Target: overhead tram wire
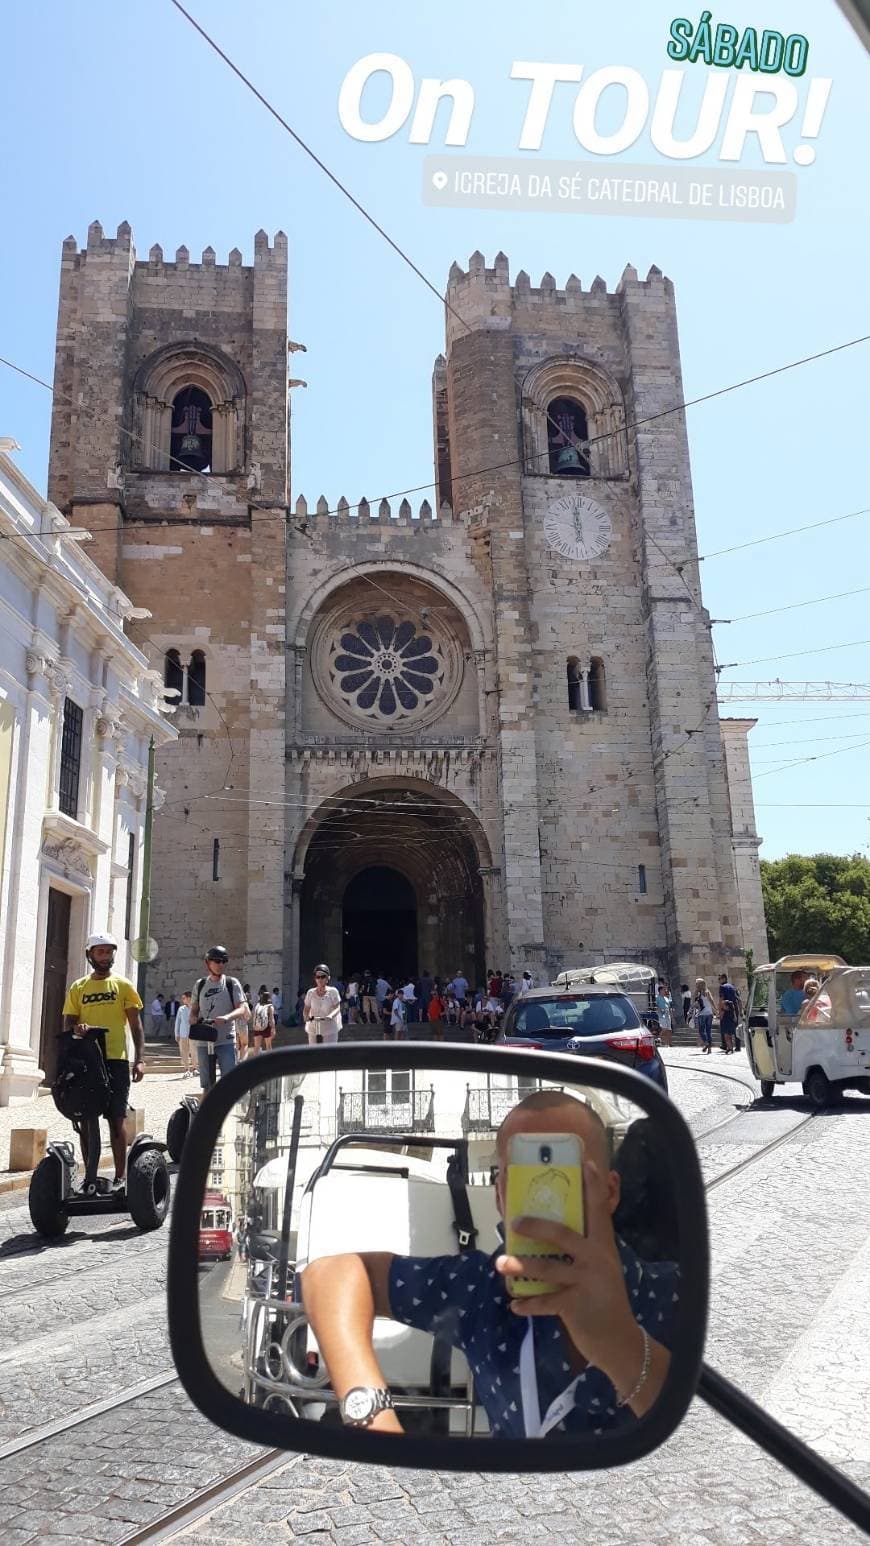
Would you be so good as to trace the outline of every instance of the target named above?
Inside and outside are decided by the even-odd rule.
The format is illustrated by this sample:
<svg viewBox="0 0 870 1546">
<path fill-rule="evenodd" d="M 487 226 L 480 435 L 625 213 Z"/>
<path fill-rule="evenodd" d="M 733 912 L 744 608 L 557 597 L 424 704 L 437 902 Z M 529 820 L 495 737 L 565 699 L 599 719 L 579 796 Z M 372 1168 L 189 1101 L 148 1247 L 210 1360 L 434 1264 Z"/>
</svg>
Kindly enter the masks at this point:
<svg viewBox="0 0 870 1546">
<path fill-rule="evenodd" d="M 725 663 L 717 667 L 718 673 L 728 670 L 761 663 L 767 663 L 809 655 L 832 652 L 844 649 L 865 647 L 870 646 L 870 639 L 858 641 L 850 641 L 824 646 L 817 646 L 813 648 L 767 657 L 756 657 L 752 659 Z"/>
<path fill-rule="evenodd" d="M 820 597 L 815 597 L 800 601 L 762 610 L 748 614 L 742 614 L 727 620 L 729 625 L 749 620 L 753 620 L 789 611 L 808 607 L 830 602 L 836 600 L 847 599 L 857 595 L 870 593 L 870 585 L 843 592 Z"/>
<path fill-rule="evenodd" d="M 729 555 L 753 547 L 854 519 L 870 514 L 870 506 L 842 515 L 787 529 L 745 542 L 707 553 L 699 556 L 698 562 L 702 563 L 718 557 Z"/>
<path fill-rule="evenodd" d="M 842 747 L 835 750 L 813 755 L 808 755 L 789 761 L 783 762 L 781 766 L 768 769 L 757 775 L 753 774 L 753 782 L 758 779 L 778 774 L 799 766 L 851 752 L 855 752 L 870 746 L 870 738 L 856 746 Z"/>
</svg>

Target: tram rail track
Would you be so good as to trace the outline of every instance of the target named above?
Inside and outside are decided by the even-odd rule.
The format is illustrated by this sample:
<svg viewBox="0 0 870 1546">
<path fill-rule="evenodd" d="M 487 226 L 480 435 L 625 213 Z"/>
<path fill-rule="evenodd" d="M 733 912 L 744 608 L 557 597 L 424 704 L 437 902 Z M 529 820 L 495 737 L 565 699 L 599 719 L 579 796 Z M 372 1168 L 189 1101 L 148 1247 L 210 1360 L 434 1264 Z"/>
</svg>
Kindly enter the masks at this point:
<svg viewBox="0 0 870 1546">
<path fill-rule="evenodd" d="M 669 1075 L 673 1072 L 682 1072 L 700 1077 L 724 1079 L 741 1086 L 751 1094 L 752 1100 L 742 1107 L 701 1132 L 692 1132 L 697 1147 L 712 1135 L 741 1120 L 752 1110 L 758 1097 L 755 1087 L 755 1082 L 726 1070 L 702 1068 L 687 1068 L 681 1064 L 666 1063 Z M 796 1113 L 797 1120 L 784 1131 L 760 1146 L 751 1154 L 743 1158 L 705 1182 L 705 1191 L 709 1192 L 746 1170 L 803 1131 L 819 1114 L 816 1109 L 806 1114 Z"/>
<path fill-rule="evenodd" d="M 233 1501 L 276 1472 L 297 1462 L 302 1457 L 281 1449 L 264 1449 L 237 1467 L 197 1488 L 193 1493 L 116 1538 L 111 1546 L 154 1546 L 171 1540 L 218 1508 Z M 74 1415 L 36 1429 L 0 1447 L 0 1468 L 6 1459 L 50 1445 L 53 1440 L 95 1422 L 160 1390 L 170 1391 L 181 1384 L 174 1372 L 167 1371 L 80 1410 Z M 707 1193 L 731 1180 L 803 1131 L 818 1113 L 803 1115 L 789 1128 L 705 1183 Z M 669 1071 L 727 1080 L 744 1088 L 753 1099 L 708 1128 L 693 1134 L 696 1144 L 745 1117 L 755 1103 L 755 1089 L 749 1080 L 725 1070 L 686 1068 L 682 1065 L 668 1064 Z"/>
</svg>

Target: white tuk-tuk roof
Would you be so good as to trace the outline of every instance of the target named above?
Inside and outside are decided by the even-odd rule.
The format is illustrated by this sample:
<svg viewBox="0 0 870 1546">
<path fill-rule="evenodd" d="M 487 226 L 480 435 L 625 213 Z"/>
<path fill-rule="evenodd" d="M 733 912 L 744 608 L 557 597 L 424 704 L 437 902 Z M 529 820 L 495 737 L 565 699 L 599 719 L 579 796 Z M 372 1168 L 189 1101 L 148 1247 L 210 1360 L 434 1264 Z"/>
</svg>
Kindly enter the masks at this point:
<svg viewBox="0 0 870 1546">
<path fill-rule="evenodd" d="M 642 964 L 626 962 L 567 970 L 559 974 L 554 982 L 553 986 L 571 986 L 577 983 L 585 982 L 601 984 L 616 984 L 627 987 L 631 984 L 636 984 L 638 989 L 643 989 L 652 980 L 656 979 L 657 973 L 651 968 Z"/>
<path fill-rule="evenodd" d="M 852 1026 L 862 1027 L 870 1025 L 870 967 L 844 967 L 836 968 L 826 979 L 819 993 L 804 1003 L 797 1026 L 828 1025 L 837 1028 Z"/>
<path fill-rule="evenodd" d="M 773 973 L 803 971 L 826 974 L 846 964 L 840 956 L 832 953 L 800 953 L 782 957 L 778 961 L 755 968 L 755 972 L 764 973 Z"/>
</svg>

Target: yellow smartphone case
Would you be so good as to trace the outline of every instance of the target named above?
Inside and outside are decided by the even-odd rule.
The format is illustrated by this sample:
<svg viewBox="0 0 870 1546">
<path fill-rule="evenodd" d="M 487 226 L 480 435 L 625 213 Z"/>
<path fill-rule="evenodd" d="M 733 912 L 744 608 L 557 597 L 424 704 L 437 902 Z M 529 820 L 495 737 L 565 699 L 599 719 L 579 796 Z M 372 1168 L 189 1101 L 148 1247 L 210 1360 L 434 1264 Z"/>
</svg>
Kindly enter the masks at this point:
<svg viewBox="0 0 870 1546">
<path fill-rule="evenodd" d="M 512 1255 L 561 1259 L 551 1247 L 518 1234 L 511 1226 L 511 1219 L 524 1216 L 555 1220 L 580 1234 L 584 1233 L 582 1167 L 573 1165 L 509 1164 L 508 1169 L 506 1195 L 506 1253 Z M 558 1292 L 557 1286 L 527 1277 L 508 1277 L 507 1282 L 512 1297 L 523 1297 Z"/>
</svg>

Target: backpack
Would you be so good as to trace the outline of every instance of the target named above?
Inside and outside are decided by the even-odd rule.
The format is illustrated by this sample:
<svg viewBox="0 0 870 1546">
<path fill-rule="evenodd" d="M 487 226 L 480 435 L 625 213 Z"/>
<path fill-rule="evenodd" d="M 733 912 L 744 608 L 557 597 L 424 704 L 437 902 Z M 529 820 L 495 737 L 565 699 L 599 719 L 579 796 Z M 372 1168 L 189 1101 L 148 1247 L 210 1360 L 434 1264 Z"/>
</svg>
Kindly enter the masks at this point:
<svg viewBox="0 0 870 1546">
<path fill-rule="evenodd" d="M 59 1048 L 55 1078 L 50 1090 L 57 1110 L 76 1127 L 83 1121 L 105 1115 L 108 1109 L 111 1095 L 111 1087 L 103 1053 L 98 1039 L 92 1036 L 77 1038 L 67 1031 L 59 1039 Z"/>
</svg>

